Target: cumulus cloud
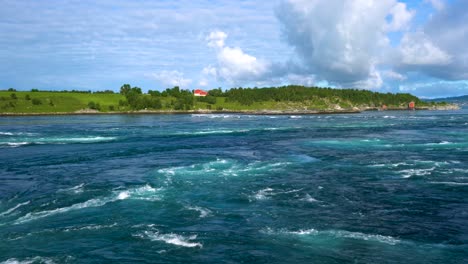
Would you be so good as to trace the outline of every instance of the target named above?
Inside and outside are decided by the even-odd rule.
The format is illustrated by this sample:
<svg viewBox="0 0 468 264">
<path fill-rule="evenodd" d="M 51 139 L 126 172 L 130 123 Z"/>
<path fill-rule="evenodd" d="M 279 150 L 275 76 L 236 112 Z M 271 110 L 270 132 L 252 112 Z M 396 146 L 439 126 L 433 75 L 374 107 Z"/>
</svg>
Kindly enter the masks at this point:
<svg viewBox="0 0 468 264">
<path fill-rule="evenodd" d="M 378 67 L 386 59 L 380 54 L 385 54 L 390 48 L 387 32 L 405 29 L 415 14 L 408 10 L 406 5 L 395 0 L 332 0 L 328 1 L 312 0 L 284 0 L 277 12 L 277 16 L 283 25 L 283 31 L 289 44 L 293 46 L 297 54 L 309 71 L 319 78 L 341 86 L 368 88 L 379 88 L 383 83 Z"/>
<path fill-rule="evenodd" d="M 468 44 L 468 28 L 466 22 L 468 19 L 468 1 L 458 0 L 433 14 L 427 24 L 419 31 L 407 33 L 401 41 L 400 52 L 402 59 L 400 67 L 403 70 L 423 73 L 429 76 L 445 80 L 464 80 L 468 79 Z"/>
<path fill-rule="evenodd" d="M 184 89 L 188 89 L 187 88 L 193 81 L 190 79 L 184 77 L 184 74 L 178 71 L 172 70 L 174 71 L 167 71 L 165 70 L 160 72 L 152 74 L 151 77 L 156 80 L 160 82 L 161 84 L 171 86 L 178 86 Z"/>
<path fill-rule="evenodd" d="M 402 39 L 400 48 L 402 57 L 402 63 L 408 65 L 446 65 L 450 63 L 452 58 L 448 53 L 437 46 L 431 41 L 427 35 L 422 32 L 417 32 L 415 33 L 406 34 Z"/>
<path fill-rule="evenodd" d="M 399 73 L 392 70 L 387 70 L 383 72 L 383 76 L 389 79 L 401 81 L 403 81 L 407 79 L 407 76 L 404 75 Z"/>
<path fill-rule="evenodd" d="M 227 38 L 227 34 L 221 31 L 212 31 L 206 39 L 209 47 L 215 48 L 217 61 L 216 67 L 212 66 L 204 68 L 203 73 L 210 75 L 233 84 L 239 83 L 243 83 L 251 81 L 258 81 L 263 79 L 268 72 L 270 66 L 268 62 L 258 59 L 254 56 L 247 54 L 239 47 L 231 47 L 225 45 L 225 39 Z"/>
</svg>

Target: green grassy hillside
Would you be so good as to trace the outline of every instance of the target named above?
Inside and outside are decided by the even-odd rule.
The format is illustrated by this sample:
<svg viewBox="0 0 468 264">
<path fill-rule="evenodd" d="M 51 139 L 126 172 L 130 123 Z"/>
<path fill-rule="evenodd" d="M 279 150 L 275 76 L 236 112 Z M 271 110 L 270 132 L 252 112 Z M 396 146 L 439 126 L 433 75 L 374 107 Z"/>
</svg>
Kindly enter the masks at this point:
<svg viewBox="0 0 468 264">
<path fill-rule="evenodd" d="M 0 112 L 23 113 L 42 113 L 65 112 L 74 112 L 88 107 L 88 103 L 92 101 L 101 105 L 101 111 L 109 111 L 109 107 L 112 106 L 117 107 L 119 103 L 119 100 L 125 100 L 125 97 L 119 94 L 90 93 L 60 92 L 22 92 L 18 91 L 14 92 L 8 91 L 0 91 Z"/>
</svg>

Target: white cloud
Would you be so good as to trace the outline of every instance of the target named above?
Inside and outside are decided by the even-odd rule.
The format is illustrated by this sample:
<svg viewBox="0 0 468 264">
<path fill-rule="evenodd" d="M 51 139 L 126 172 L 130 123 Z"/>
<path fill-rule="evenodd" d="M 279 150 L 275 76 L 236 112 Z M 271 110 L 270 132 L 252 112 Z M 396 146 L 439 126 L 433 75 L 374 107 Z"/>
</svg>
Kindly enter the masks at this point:
<svg viewBox="0 0 468 264">
<path fill-rule="evenodd" d="M 403 81 L 407 79 L 407 76 L 404 75 L 397 72 L 390 70 L 388 70 L 383 72 L 383 76 L 389 79 L 397 80 L 399 81 Z"/>
<path fill-rule="evenodd" d="M 165 70 L 160 72 L 152 74 L 151 77 L 156 80 L 160 82 L 164 85 L 174 86 L 178 86 L 183 89 L 187 89 L 189 85 L 194 81 L 190 80 L 192 79 L 184 78 L 184 74 L 178 71 L 167 71 Z"/>
<path fill-rule="evenodd" d="M 223 48 L 225 44 L 225 39 L 227 38 L 227 34 L 225 32 L 219 31 L 212 31 L 206 39 L 208 42 L 208 46 L 214 48 Z"/>
<path fill-rule="evenodd" d="M 416 12 L 408 10 L 406 5 L 407 4 L 398 2 L 391 8 L 390 13 L 392 17 L 391 21 L 388 25 L 388 30 L 393 31 L 398 31 L 403 29 L 407 29 L 409 24 L 413 18 Z"/>
<path fill-rule="evenodd" d="M 241 48 L 225 46 L 225 39 L 227 38 L 227 34 L 221 31 L 215 31 L 210 33 L 207 38 L 208 46 L 214 48 L 215 48 L 217 61 L 216 67 L 210 66 L 204 68 L 203 73 L 217 77 L 217 78 L 232 84 L 259 81 L 263 79 L 268 72 L 270 66 L 267 62 L 260 60 L 253 56 L 245 53 Z"/>
<path fill-rule="evenodd" d="M 387 35 L 389 31 L 398 31 L 406 28 L 414 16 L 414 12 L 408 10 L 406 5 L 395 0 L 331 0 L 327 1 L 315 0 L 284 0 L 277 12 L 277 16 L 283 25 L 284 33 L 288 41 L 295 49 L 296 53 L 310 73 L 316 75 L 316 79 L 322 79 L 341 86 L 367 88 L 379 88 L 383 83 L 378 67 L 387 59 L 382 54 L 389 53 L 391 49 Z"/>
<path fill-rule="evenodd" d="M 452 58 L 449 54 L 431 42 L 427 35 L 422 32 L 416 32 L 407 34 L 402 38 L 400 50 L 401 48 L 402 63 L 408 65 L 446 65 L 450 63 Z"/>
<path fill-rule="evenodd" d="M 449 80 L 456 81 L 468 79 L 468 44 L 468 27 L 466 21 L 468 21 L 468 1 L 455 1 L 433 14 L 425 25 L 419 31 L 408 33 L 402 38 L 400 49 L 401 59 L 401 64 L 398 71 L 417 72 L 443 80 Z"/>
</svg>

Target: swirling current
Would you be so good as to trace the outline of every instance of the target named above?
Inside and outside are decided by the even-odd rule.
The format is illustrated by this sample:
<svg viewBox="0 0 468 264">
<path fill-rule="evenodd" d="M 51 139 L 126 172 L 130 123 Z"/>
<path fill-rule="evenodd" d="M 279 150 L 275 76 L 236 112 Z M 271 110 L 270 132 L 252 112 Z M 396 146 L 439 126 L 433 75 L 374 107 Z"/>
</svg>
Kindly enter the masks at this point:
<svg viewBox="0 0 468 264">
<path fill-rule="evenodd" d="M 195 115 L 110 115 L 0 117 L 0 263 L 316 263 L 468 263 L 468 109 L 458 111 L 390 111 L 340 115 L 259 115 L 217 114 Z"/>
</svg>

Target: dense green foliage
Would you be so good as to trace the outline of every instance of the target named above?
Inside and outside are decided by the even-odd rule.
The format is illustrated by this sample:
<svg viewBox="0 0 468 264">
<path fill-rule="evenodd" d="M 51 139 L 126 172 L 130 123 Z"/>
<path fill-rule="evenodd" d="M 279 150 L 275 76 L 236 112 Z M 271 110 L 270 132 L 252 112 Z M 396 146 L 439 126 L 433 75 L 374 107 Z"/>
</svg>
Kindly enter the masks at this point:
<svg viewBox="0 0 468 264">
<path fill-rule="evenodd" d="M 328 99 L 330 103 L 347 102 L 353 105 L 362 106 L 360 105 L 379 106 L 384 104 L 389 105 L 398 106 L 407 104 L 412 101 L 418 104 L 422 103 L 418 98 L 410 94 L 403 94 L 381 93 L 366 90 L 348 89 L 340 89 L 324 88 L 297 86 L 285 86 L 277 88 L 234 88 L 227 91 L 223 94 L 227 97 L 227 101 L 233 101 L 238 102 L 243 105 L 250 105 L 256 102 L 274 101 L 275 102 L 291 102 L 310 101 L 322 99 Z"/>
</svg>

